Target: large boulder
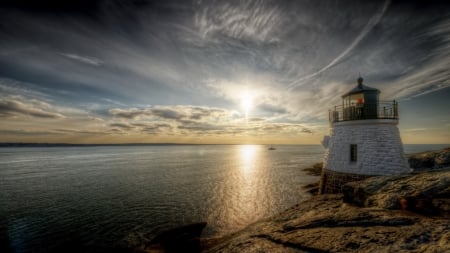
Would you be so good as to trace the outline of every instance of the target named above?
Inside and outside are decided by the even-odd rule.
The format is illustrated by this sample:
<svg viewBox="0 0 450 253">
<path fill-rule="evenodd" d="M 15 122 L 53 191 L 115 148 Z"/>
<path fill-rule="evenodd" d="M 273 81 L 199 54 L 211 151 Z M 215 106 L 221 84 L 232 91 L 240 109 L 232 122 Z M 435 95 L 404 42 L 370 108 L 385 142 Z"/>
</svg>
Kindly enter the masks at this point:
<svg viewBox="0 0 450 253">
<path fill-rule="evenodd" d="M 450 147 L 439 151 L 430 151 L 413 154 L 408 156 L 408 160 L 410 167 L 417 171 L 427 170 L 432 169 L 436 169 L 450 166 Z"/>
<path fill-rule="evenodd" d="M 363 207 L 378 207 L 388 209 L 403 209 L 429 215 L 435 215 L 450 216 L 450 168 L 437 170 L 411 175 L 389 176 L 373 177 L 362 181 L 349 183 L 343 186 L 344 202 L 354 204 Z"/>
</svg>

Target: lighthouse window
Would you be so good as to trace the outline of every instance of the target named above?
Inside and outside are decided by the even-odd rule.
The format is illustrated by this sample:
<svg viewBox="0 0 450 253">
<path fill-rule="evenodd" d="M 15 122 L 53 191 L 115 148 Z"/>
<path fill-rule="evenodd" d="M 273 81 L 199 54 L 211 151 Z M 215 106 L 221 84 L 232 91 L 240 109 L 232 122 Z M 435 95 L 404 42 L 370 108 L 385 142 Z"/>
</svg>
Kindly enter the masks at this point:
<svg viewBox="0 0 450 253">
<path fill-rule="evenodd" d="M 355 162 L 353 161 L 357 161 L 357 144 L 350 144 L 350 161 Z"/>
</svg>

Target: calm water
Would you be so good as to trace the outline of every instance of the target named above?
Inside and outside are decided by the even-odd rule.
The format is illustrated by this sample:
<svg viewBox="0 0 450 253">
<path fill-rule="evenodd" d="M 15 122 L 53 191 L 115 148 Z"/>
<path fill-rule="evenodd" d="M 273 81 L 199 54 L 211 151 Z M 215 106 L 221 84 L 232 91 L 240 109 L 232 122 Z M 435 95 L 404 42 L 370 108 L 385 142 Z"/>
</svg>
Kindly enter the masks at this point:
<svg viewBox="0 0 450 253">
<path fill-rule="evenodd" d="M 89 252 L 108 251 L 112 248 L 129 248 L 138 247 L 164 230 L 193 222 L 207 221 L 208 225 L 204 232 L 204 236 L 220 236 L 240 229 L 261 218 L 273 215 L 307 198 L 300 187 L 318 179 L 304 173 L 301 169 L 322 160 L 324 150 L 319 146 L 278 146 L 272 151 L 267 150 L 267 146 L 231 146 L 155 146 L 32 148 L 0 148 L 0 252 Z M 439 149 L 448 145 L 405 145 L 405 153 Z"/>
<path fill-rule="evenodd" d="M 205 236 L 220 236 L 240 229 L 257 220 L 277 213 L 308 197 L 302 193 L 301 186 L 318 179 L 302 173 L 301 169 L 321 160 L 324 152 L 320 146 L 278 146 L 272 151 L 267 150 L 267 146 L 156 146 L 25 148 L 0 148 L 0 232 L 2 247 L 14 252 L 62 252 L 71 249 L 75 251 L 101 251 L 113 247 L 132 247 L 141 245 L 163 230 L 194 222 L 207 221 L 208 225 L 204 232 Z"/>
</svg>

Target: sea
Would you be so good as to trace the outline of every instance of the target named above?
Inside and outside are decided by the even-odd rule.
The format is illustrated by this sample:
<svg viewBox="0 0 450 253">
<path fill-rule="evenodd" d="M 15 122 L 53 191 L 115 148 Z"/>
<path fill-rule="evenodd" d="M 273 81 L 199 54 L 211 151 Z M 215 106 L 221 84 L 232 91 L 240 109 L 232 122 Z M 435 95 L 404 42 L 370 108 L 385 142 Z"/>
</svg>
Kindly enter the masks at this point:
<svg viewBox="0 0 450 253">
<path fill-rule="evenodd" d="M 301 187 L 317 181 L 318 177 L 309 175 L 301 170 L 323 160 L 324 150 L 320 145 L 277 145 L 275 150 L 269 150 L 267 145 L 148 145 L 142 146 L 20 147 L 0 147 L 0 252 L 111 252 L 117 249 L 132 249 L 141 247 L 163 231 L 196 222 L 207 222 L 202 237 L 219 237 L 239 230 L 260 219 L 274 215 L 310 197 Z M 411 153 L 440 149 L 449 145 L 404 145 L 405 153 Z"/>
</svg>

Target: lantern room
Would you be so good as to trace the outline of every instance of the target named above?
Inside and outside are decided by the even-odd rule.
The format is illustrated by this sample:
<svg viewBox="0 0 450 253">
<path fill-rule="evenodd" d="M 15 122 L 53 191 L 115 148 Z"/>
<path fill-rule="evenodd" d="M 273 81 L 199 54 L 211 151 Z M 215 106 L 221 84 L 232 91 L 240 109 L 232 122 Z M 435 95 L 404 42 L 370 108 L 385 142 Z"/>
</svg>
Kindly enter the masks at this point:
<svg viewBox="0 0 450 253">
<path fill-rule="evenodd" d="M 330 121 L 332 122 L 353 120 L 374 119 L 384 118 L 385 119 L 397 119 L 398 117 L 396 101 L 388 102 L 380 102 L 379 99 L 380 92 L 378 89 L 367 86 L 363 84 L 363 78 L 359 77 L 357 80 L 357 86 L 342 96 L 342 106 L 335 106 L 334 110 L 330 110 Z"/>
<path fill-rule="evenodd" d="M 366 119 L 377 118 L 377 111 L 380 91 L 377 89 L 369 87 L 363 84 L 363 78 L 359 77 L 357 80 L 358 84 L 355 88 L 350 91 L 342 96 L 344 119 Z"/>
</svg>

